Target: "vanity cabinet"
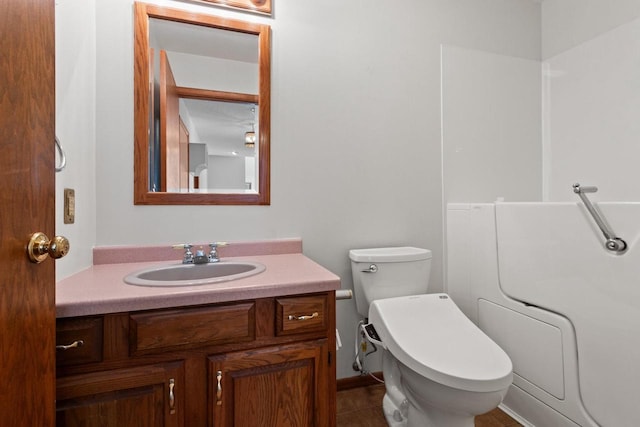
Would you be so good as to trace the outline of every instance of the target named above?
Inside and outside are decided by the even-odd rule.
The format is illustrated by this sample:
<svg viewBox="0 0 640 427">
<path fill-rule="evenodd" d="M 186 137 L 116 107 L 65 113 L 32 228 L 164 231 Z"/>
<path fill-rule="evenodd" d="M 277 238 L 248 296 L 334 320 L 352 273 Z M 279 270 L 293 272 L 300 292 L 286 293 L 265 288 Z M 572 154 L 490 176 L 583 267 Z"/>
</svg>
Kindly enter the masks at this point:
<svg viewBox="0 0 640 427">
<path fill-rule="evenodd" d="M 328 373 L 327 346 L 326 339 L 283 347 L 267 348 L 255 351 L 239 352 L 208 358 L 209 384 L 209 396 L 216 396 L 210 402 L 212 426 L 236 427 L 275 426 L 328 426 L 330 417 L 326 397 L 329 393 L 328 386 Z"/>
<path fill-rule="evenodd" d="M 274 426 L 317 427 L 335 426 L 335 291 L 274 297 L 206 305 L 57 319 L 57 343 L 69 347 L 57 351 L 57 426 L 211 426 Z"/>
<path fill-rule="evenodd" d="M 82 426 L 119 426 L 158 427 L 163 426 L 178 427 L 185 426 L 183 413 L 184 367 L 181 362 L 170 363 L 99 372 L 60 378 L 57 382 L 56 425 L 69 427 Z"/>
</svg>

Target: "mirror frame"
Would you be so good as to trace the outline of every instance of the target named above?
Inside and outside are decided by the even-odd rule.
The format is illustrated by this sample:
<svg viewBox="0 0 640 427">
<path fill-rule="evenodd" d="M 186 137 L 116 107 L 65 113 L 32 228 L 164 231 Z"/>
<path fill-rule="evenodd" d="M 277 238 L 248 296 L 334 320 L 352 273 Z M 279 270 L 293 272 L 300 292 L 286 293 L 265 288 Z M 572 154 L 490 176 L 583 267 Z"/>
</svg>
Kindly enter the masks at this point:
<svg viewBox="0 0 640 427">
<path fill-rule="evenodd" d="M 270 26 L 159 6 L 135 2 L 134 54 L 134 205 L 270 205 L 270 67 Z M 258 64 L 259 68 L 259 89 L 258 98 L 260 131 L 258 135 L 258 193 L 183 193 L 153 192 L 149 190 L 149 143 L 148 139 L 150 106 L 149 97 L 150 86 L 149 77 L 149 18 L 154 18 L 251 34 L 258 36 L 259 50 Z"/>
<path fill-rule="evenodd" d="M 232 8 L 236 9 L 240 9 L 267 14 L 271 14 L 272 9 L 271 4 L 271 0 L 199 0 L 208 3 L 213 3 L 218 5 Z"/>
</svg>

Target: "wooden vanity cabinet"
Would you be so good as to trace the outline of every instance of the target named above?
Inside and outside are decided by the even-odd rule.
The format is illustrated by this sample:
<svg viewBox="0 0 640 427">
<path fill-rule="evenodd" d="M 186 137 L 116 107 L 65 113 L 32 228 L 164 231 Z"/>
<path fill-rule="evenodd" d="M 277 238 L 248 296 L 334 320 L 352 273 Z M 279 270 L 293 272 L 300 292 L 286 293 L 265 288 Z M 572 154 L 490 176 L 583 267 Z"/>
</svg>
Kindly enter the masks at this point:
<svg viewBox="0 0 640 427">
<path fill-rule="evenodd" d="M 58 345 L 70 345 L 80 339 L 84 344 L 57 352 L 57 426 L 181 426 L 322 427 L 335 425 L 335 292 L 331 292 L 286 296 L 198 306 L 60 319 L 57 326 Z"/>
<path fill-rule="evenodd" d="M 210 408 L 210 426 L 230 427 L 281 426 L 328 426 L 330 418 L 328 400 L 328 356 L 326 339 L 280 347 L 271 347 L 253 351 L 239 352 L 208 358 L 209 395 L 216 397 L 209 400 Z"/>
<path fill-rule="evenodd" d="M 56 425 L 69 427 L 92 426 L 182 427 L 184 423 L 184 367 L 181 362 L 169 363 L 91 373 L 61 378 L 57 379 L 56 404 Z"/>
</svg>

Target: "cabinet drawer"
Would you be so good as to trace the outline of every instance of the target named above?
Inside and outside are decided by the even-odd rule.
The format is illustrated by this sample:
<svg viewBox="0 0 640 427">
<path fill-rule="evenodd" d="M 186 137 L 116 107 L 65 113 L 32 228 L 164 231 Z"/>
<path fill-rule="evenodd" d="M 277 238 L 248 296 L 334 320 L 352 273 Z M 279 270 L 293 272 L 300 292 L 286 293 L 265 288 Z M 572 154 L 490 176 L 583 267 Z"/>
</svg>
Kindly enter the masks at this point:
<svg viewBox="0 0 640 427">
<path fill-rule="evenodd" d="M 327 295 L 313 295 L 311 296 L 285 297 L 276 299 L 276 335 L 280 336 L 301 333 L 317 331 L 326 331 L 328 318 L 327 307 Z"/>
<path fill-rule="evenodd" d="M 102 317 L 89 317 L 87 318 L 76 318 L 58 319 L 56 323 L 56 362 L 58 366 L 64 366 L 78 364 L 97 362 L 102 361 L 103 355 L 103 321 Z"/>
<path fill-rule="evenodd" d="M 251 302 L 241 304 L 173 310 L 163 310 L 130 315 L 130 354 L 145 353 L 155 350 L 175 347 L 190 348 L 234 342 L 244 342 L 253 340 L 255 336 L 255 303 Z"/>
</svg>

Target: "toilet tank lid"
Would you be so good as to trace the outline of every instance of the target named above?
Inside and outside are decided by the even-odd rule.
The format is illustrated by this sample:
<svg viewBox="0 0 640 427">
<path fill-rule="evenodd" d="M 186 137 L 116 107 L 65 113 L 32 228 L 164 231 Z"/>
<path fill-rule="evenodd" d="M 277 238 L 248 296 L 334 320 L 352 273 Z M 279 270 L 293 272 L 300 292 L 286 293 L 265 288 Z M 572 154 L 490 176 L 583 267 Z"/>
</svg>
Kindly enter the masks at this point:
<svg viewBox="0 0 640 427">
<path fill-rule="evenodd" d="M 399 262 L 416 261 L 430 259 L 432 258 L 431 250 L 413 247 L 387 247 L 383 248 L 355 249 L 349 251 L 349 256 L 352 261 L 359 262 Z"/>
</svg>

